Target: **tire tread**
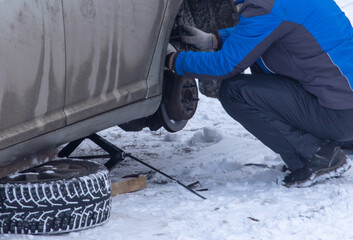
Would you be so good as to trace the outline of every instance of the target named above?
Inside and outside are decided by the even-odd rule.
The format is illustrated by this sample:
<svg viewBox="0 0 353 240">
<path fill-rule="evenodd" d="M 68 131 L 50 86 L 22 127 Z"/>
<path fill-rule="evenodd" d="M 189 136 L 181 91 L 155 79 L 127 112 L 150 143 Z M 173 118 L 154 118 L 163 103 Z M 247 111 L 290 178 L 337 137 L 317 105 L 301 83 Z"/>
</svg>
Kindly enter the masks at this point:
<svg viewBox="0 0 353 240">
<path fill-rule="evenodd" d="M 64 180 L 59 180 L 52 182 L 27 183 L 17 184 L 0 184 L 0 234 L 56 234 L 84 229 L 99 225 L 107 221 L 110 215 L 111 201 L 110 178 L 107 170 L 100 168 L 100 171 L 86 176 Z"/>
</svg>

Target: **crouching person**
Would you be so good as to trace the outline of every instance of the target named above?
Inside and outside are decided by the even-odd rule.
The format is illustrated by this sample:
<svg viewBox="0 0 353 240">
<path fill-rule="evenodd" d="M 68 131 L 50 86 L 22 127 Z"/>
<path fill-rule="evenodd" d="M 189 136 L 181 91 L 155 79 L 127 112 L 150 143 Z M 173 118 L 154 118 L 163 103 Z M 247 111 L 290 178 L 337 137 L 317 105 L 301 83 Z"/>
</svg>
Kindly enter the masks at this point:
<svg viewBox="0 0 353 240">
<path fill-rule="evenodd" d="M 333 0 L 298 0 L 294 1 L 278 0 L 261 1 L 257 0 L 239 0 L 235 2 L 240 9 L 240 21 L 236 27 L 220 30 L 213 34 L 190 27 L 185 28 L 187 35 L 181 39 L 185 42 L 191 44 L 203 51 L 197 52 L 175 52 L 169 47 L 166 65 L 177 73 L 203 79 L 216 79 L 222 82 L 219 94 L 219 99 L 227 113 L 242 125 L 263 143 L 281 156 L 291 172 L 284 179 L 284 185 L 289 186 L 309 186 L 325 178 L 338 176 L 348 169 L 347 158 L 340 148 L 338 142 L 353 140 L 353 29 L 348 19 Z M 241 74 L 251 65 L 253 74 Z"/>
</svg>

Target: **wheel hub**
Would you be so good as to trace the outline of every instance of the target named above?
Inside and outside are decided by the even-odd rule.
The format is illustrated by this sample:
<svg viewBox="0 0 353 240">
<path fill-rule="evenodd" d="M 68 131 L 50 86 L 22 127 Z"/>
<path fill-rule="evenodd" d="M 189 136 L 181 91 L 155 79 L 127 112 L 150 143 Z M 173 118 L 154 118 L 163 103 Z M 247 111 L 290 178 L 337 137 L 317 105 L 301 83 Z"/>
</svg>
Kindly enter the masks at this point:
<svg viewBox="0 0 353 240">
<path fill-rule="evenodd" d="M 171 120 L 177 121 L 188 120 L 192 118 L 196 111 L 198 102 L 199 101 L 198 94 L 198 90 L 197 85 L 195 79 L 174 74 L 172 75 L 168 74 L 167 85 L 168 92 L 165 100 L 166 106 L 166 110 Z"/>
</svg>

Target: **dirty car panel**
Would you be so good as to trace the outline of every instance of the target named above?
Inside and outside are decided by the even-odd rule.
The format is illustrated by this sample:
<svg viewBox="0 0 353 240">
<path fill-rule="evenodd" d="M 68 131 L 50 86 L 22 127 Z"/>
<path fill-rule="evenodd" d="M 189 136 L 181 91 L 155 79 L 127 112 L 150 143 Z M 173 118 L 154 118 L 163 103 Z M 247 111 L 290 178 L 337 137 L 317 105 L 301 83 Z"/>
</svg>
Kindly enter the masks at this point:
<svg viewBox="0 0 353 240">
<path fill-rule="evenodd" d="M 75 0 L 63 0 L 67 59 L 67 75 L 65 112 L 67 116 L 67 123 L 70 124 L 124 105 L 146 98 L 147 94 L 147 77 L 152 54 L 157 43 L 157 39 L 163 19 L 163 15 L 167 0 L 151 0 L 147 1 L 135 0 Z"/>
<path fill-rule="evenodd" d="M 64 102 L 65 90 L 65 57 L 64 30 L 62 18 L 61 0 L 45 0 L 37 1 L 17 0 L 15 1 L 0 1 L 2 5 L 6 2 L 6 7 L 0 7 L 0 14 L 1 18 L 0 25 L 0 99 L 0 150 L 16 143 L 24 141 L 39 135 L 65 126 Z"/>
<path fill-rule="evenodd" d="M 29 165 L 39 164 L 36 153 L 79 139 L 112 126 L 155 115 L 161 106 L 164 86 L 163 76 L 165 53 L 171 32 L 178 34 L 178 26 L 185 24 L 197 26 L 207 31 L 232 25 L 234 18 L 227 15 L 220 23 L 231 22 L 224 24 L 218 24 L 216 14 L 229 12 L 231 0 L 147 0 L 12 0 L 0 0 L 0 29 L 2 33 L 0 39 L 0 169 L 8 169 L 9 164 L 21 162 L 30 155 Z M 4 171 L 0 178 L 14 172 Z M 206 20 L 213 22 L 212 26 L 205 25 Z M 181 49 L 180 45 L 176 41 L 176 47 Z M 21 170 L 29 167 L 23 166 Z"/>
<path fill-rule="evenodd" d="M 7 4 L 2 9 L 0 29 L 3 33 L 0 38 L 1 63 L 0 70 L 0 168 L 7 168 L 13 162 L 23 161 L 23 157 L 31 156 L 32 164 L 40 164 L 36 159 L 36 153 L 86 136 L 109 127 L 153 114 L 157 109 L 161 101 L 162 89 L 158 89 L 152 96 L 148 96 L 148 82 L 150 72 L 161 73 L 162 65 L 153 63 L 161 63 L 164 56 L 164 49 L 156 46 L 163 46 L 167 38 L 161 38 L 160 29 L 165 29 L 164 16 L 169 0 L 152 0 L 147 2 L 139 0 L 124 1 L 96 0 L 40 0 L 32 1 L 24 0 L 8 1 L 0 0 L 0 4 Z"/>
</svg>

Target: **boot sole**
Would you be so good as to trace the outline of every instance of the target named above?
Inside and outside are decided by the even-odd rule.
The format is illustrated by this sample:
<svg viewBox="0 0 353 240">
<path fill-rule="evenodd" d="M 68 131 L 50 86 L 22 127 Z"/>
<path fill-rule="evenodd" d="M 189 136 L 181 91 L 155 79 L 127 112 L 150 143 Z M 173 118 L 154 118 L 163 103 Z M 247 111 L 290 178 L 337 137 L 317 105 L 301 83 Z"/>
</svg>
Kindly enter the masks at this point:
<svg viewBox="0 0 353 240">
<path fill-rule="evenodd" d="M 332 178 L 336 178 L 340 176 L 351 168 L 352 164 L 352 160 L 346 159 L 344 159 L 341 163 L 333 167 L 324 169 L 316 172 L 311 175 L 306 179 L 302 181 L 293 183 L 294 184 L 284 184 L 284 186 L 289 187 L 295 187 L 300 188 L 309 187 L 326 180 Z"/>
</svg>

